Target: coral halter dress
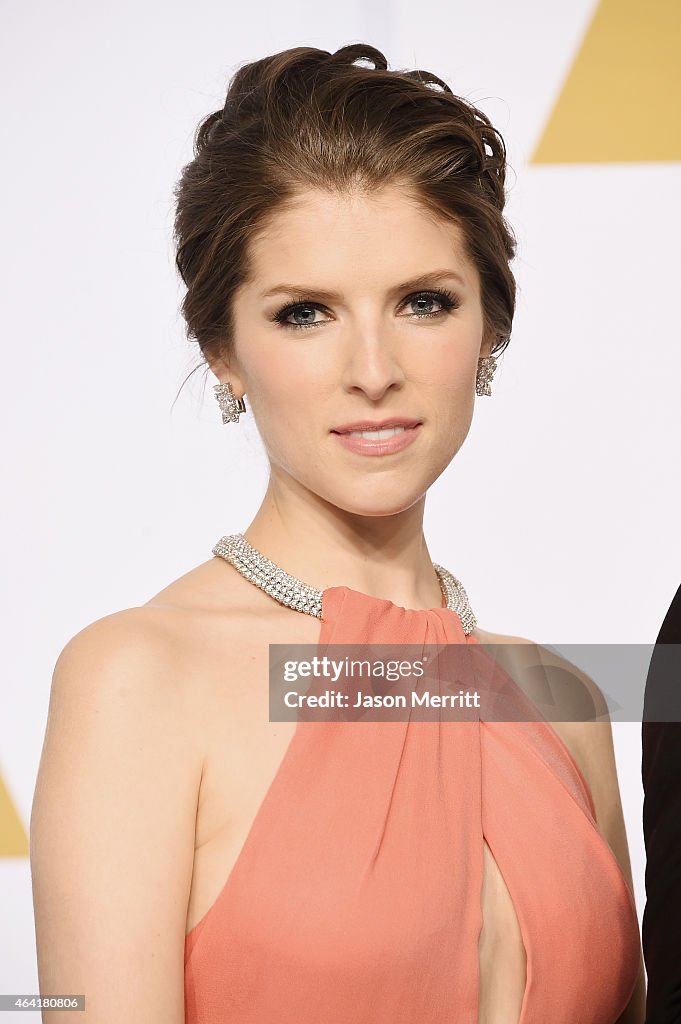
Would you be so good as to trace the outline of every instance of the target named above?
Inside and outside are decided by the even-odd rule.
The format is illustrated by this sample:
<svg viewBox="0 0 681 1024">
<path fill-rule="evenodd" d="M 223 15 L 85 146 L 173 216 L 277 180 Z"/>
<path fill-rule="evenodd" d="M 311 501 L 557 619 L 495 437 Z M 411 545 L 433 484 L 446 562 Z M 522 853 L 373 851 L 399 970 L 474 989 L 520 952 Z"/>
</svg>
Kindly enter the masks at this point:
<svg viewBox="0 0 681 1024">
<path fill-rule="evenodd" d="M 235 864 L 214 904 L 185 937 L 185 1024 L 477 1024 L 480 989 L 479 939 L 482 927 L 483 844 L 485 840 L 512 897 L 526 956 L 525 988 L 517 1024 L 613 1024 L 630 999 L 640 964 L 639 929 L 634 897 L 616 859 L 598 827 L 589 788 L 570 752 L 548 721 L 484 721 L 482 709 L 463 721 L 299 721 Z M 413 611 L 340 585 L 319 592 L 290 576 L 236 534 L 224 538 L 212 549 L 280 602 L 321 619 L 319 644 L 415 644 L 480 645 L 471 634 L 475 621 L 459 580 L 437 565 L 444 607 Z"/>
</svg>

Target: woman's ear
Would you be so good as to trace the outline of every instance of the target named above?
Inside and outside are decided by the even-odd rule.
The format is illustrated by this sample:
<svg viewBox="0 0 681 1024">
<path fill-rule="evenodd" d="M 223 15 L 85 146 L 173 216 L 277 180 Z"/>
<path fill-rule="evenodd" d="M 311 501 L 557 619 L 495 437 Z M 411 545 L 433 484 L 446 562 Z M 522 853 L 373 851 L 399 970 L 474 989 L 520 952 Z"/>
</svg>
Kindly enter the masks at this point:
<svg viewBox="0 0 681 1024">
<path fill-rule="evenodd" d="M 219 383 L 225 383 L 229 382 L 236 397 L 242 397 L 245 391 L 242 380 L 234 365 L 223 355 L 219 354 L 207 355 L 206 354 L 206 361 L 209 367 L 217 379 Z"/>
<path fill-rule="evenodd" d="M 496 338 L 494 332 L 490 331 L 483 336 L 480 349 L 479 358 L 481 359 L 490 355 Z"/>
</svg>

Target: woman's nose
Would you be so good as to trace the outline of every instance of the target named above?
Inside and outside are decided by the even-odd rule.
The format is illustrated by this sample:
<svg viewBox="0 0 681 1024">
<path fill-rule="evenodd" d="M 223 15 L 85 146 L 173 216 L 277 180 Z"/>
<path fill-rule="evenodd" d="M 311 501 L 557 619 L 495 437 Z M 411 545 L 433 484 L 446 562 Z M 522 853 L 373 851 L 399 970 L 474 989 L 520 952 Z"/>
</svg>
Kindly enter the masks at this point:
<svg viewBox="0 0 681 1024">
<path fill-rule="evenodd" d="M 388 332 L 377 329 L 361 331 L 356 329 L 348 343 L 343 377 L 345 386 L 348 390 L 359 389 L 374 401 L 380 399 L 390 387 L 401 387 L 406 377 L 395 342 L 388 337 Z"/>
</svg>

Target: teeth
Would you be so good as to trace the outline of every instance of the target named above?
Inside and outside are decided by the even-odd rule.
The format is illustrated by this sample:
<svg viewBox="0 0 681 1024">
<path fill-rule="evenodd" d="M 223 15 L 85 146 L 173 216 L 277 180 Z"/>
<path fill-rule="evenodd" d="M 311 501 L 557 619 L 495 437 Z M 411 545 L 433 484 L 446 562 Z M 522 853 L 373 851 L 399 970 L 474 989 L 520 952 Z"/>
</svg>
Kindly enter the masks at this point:
<svg viewBox="0 0 681 1024">
<path fill-rule="evenodd" d="M 401 426 L 379 430 L 355 431 L 349 432 L 349 436 L 361 437 L 371 439 L 386 439 L 404 431 L 406 428 Z"/>
</svg>

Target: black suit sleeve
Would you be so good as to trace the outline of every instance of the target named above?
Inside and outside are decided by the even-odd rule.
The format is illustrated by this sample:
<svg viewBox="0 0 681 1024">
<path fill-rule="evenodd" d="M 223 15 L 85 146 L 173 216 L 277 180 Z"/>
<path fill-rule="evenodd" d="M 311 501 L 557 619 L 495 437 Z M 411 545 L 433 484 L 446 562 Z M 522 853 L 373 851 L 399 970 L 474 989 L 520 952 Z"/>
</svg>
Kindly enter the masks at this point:
<svg viewBox="0 0 681 1024">
<path fill-rule="evenodd" d="M 646 721 L 645 706 L 656 704 L 664 706 L 665 694 L 681 693 L 681 658 L 676 658 L 681 650 L 681 645 L 671 650 L 674 660 L 670 661 L 669 650 L 663 666 L 654 649 L 647 678 L 642 732 L 642 778 L 644 791 L 643 828 L 646 853 L 646 901 L 642 925 L 642 944 L 648 979 L 646 1024 L 681 1024 L 681 721 Z M 673 600 L 658 637 L 657 644 L 681 644 L 681 585 Z"/>
</svg>

